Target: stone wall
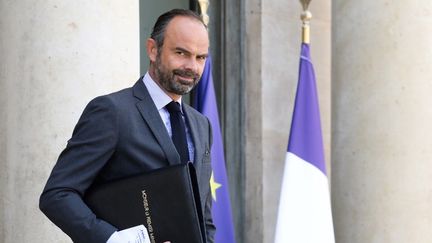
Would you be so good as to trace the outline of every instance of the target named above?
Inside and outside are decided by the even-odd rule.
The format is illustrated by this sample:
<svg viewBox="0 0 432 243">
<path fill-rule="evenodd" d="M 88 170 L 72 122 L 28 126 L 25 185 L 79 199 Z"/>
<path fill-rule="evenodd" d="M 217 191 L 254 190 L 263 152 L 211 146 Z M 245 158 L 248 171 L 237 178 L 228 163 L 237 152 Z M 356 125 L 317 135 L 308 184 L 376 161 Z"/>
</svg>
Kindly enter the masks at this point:
<svg viewBox="0 0 432 243">
<path fill-rule="evenodd" d="M 0 1 L 0 66 L 0 242 L 69 242 L 71 241 L 38 210 L 39 196 L 58 155 L 65 146 L 84 107 L 93 97 L 130 86 L 139 78 L 139 40 L 138 1 L 129 1 L 127 5 L 122 1 L 44 1 L 27 0 L 23 1 Z"/>
</svg>

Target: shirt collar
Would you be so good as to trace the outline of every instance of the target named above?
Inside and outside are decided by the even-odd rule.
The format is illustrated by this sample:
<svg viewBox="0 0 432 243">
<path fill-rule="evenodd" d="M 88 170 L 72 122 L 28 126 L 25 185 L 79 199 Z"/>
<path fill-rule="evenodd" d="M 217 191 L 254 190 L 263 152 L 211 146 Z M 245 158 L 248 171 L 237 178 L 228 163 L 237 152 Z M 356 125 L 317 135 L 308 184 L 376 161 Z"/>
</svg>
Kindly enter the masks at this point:
<svg viewBox="0 0 432 243">
<path fill-rule="evenodd" d="M 159 86 L 151 77 L 147 71 L 143 78 L 143 81 L 152 99 L 155 104 L 158 111 L 162 109 L 169 103 L 173 101 Z M 182 100 L 180 96 L 180 100 L 175 101 L 180 103 L 181 109 L 182 107 Z"/>
</svg>

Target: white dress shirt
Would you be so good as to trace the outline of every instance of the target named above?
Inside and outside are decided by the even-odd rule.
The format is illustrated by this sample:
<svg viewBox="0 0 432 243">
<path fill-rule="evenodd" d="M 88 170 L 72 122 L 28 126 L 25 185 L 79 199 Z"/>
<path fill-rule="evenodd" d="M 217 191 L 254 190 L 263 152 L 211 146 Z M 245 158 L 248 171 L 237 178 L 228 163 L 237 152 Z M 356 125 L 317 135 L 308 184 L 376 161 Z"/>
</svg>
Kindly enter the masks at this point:
<svg viewBox="0 0 432 243">
<path fill-rule="evenodd" d="M 170 137 L 172 137 L 172 132 L 170 120 L 170 115 L 168 111 L 165 106 L 172 101 L 173 101 L 158 85 L 151 77 L 148 72 L 143 76 L 143 81 L 152 99 L 155 104 L 158 111 L 162 119 Z M 194 161 L 194 149 L 193 142 L 183 111 L 182 106 L 182 102 L 181 98 L 175 102 L 179 102 L 181 107 L 182 117 L 185 123 L 188 149 L 190 161 Z"/>
</svg>

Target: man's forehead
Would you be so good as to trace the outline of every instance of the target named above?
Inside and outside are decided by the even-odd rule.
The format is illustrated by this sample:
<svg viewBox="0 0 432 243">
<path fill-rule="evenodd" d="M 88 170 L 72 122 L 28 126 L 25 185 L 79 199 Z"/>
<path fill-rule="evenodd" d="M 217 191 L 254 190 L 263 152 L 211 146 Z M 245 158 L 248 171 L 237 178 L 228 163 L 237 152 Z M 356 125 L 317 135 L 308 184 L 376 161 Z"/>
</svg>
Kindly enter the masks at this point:
<svg viewBox="0 0 432 243">
<path fill-rule="evenodd" d="M 167 27 L 166 30 L 165 35 L 176 35 L 195 36 L 200 37 L 204 36 L 208 38 L 208 33 L 206 28 L 203 24 L 203 23 L 198 20 L 191 17 L 183 16 L 176 16 L 169 22 Z"/>
<path fill-rule="evenodd" d="M 209 46 L 209 41 L 207 29 L 205 27 L 201 22 L 191 17 L 177 16 L 171 20 L 167 27 L 165 34 L 165 41 L 168 43 L 163 43 L 169 45 L 173 48 L 182 48 L 186 50 L 192 51 L 196 51 L 201 52 L 198 54 L 206 54 Z"/>
</svg>

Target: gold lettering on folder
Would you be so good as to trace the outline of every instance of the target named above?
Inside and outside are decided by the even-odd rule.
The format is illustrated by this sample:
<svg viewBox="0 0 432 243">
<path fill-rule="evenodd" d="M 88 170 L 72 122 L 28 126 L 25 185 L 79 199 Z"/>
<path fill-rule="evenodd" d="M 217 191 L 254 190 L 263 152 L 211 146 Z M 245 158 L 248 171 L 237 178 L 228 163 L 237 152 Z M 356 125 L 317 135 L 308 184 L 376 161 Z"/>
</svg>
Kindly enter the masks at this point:
<svg viewBox="0 0 432 243">
<path fill-rule="evenodd" d="M 148 197 L 148 196 L 145 190 L 142 190 L 142 193 L 143 205 L 146 217 L 147 229 L 152 243 L 155 243 L 154 230 L 152 224 L 151 211 L 149 206 Z"/>
</svg>

